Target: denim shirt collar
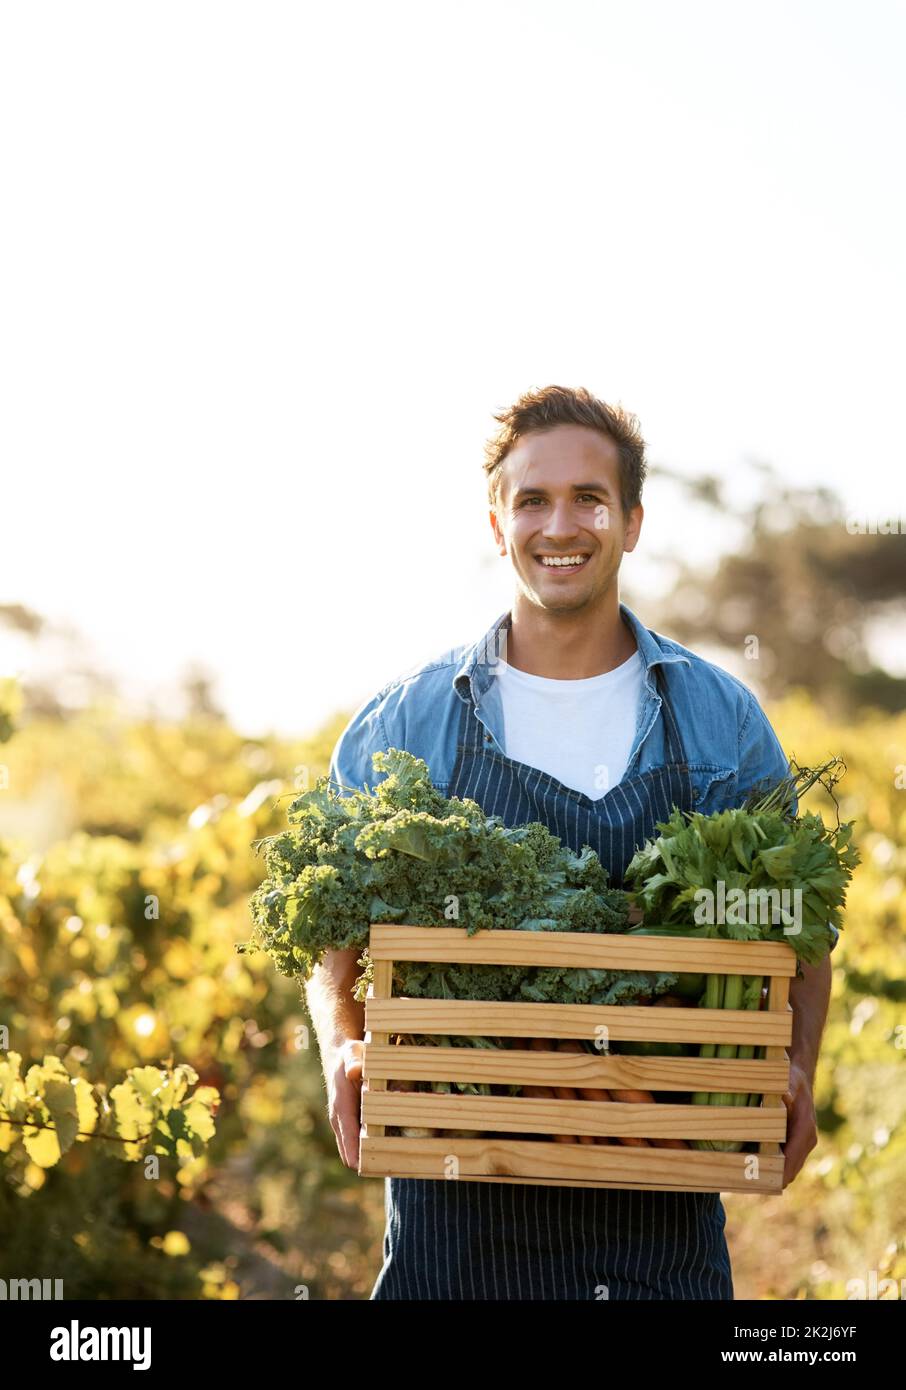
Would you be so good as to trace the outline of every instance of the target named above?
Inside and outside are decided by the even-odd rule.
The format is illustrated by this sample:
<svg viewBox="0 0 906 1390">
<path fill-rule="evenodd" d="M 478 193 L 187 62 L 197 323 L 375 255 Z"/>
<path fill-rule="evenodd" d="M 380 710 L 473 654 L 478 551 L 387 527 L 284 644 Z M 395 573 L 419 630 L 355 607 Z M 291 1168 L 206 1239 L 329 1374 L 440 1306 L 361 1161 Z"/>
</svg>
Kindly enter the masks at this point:
<svg viewBox="0 0 906 1390">
<path fill-rule="evenodd" d="M 497 659 L 505 659 L 506 640 L 512 617 L 508 610 L 499 617 L 479 641 L 467 651 L 465 658 L 453 678 L 453 686 L 460 698 L 467 699 L 470 689 L 475 706 L 480 704 L 494 677 Z M 651 672 L 654 665 L 682 662 L 691 664 L 687 655 L 663 649 L 657 635 L 645 627 L 637 617 L 621 602 L 619 606 L 620 615 L 633 632 L 645 669 L 645 683 L 653 694 L 656 688 Z"/>
</svg>

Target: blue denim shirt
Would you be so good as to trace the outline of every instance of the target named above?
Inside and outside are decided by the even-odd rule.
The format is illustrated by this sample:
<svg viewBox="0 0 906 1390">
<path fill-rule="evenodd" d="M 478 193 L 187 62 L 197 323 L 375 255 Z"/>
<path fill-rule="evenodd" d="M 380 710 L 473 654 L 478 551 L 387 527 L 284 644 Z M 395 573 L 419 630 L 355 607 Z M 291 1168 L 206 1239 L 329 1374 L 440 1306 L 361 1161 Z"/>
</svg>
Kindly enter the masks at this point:
<svg viewBox="0 0 906 1390">
<path fill-rule="evenodd" d="M 697 809 L 706 814 L 740 805 L 757 784 L 779 780 L 788 770 L 788 763 L 779 741 L 755 696 L 740 680 L 676 642 L 645 627 L 622 602 L 619 613 L 633 632 L 644 667 L 644 682 L 633 743 L 624 778 L 657 767 L 665 761 L 664 721 L 658 718 L 662 702 L 652 670 L 661 666 L 684 745 Z M 391 681 L 358 708 L 338 740 L 331 757 L 330 777 L 343 788 L 374 786 L 381 778 L 372 770 L 372 752 L 400 747 L 425 760 L 436 788 L 446 795 L 455 764 L 461 704 L 470 694 L 489 745 L 505 755 L 503 712 L 495 671 L 498 656 L 505 658 L 506 629 L 504 612 L 476 644 L 459 646 Z"/>
</svg>

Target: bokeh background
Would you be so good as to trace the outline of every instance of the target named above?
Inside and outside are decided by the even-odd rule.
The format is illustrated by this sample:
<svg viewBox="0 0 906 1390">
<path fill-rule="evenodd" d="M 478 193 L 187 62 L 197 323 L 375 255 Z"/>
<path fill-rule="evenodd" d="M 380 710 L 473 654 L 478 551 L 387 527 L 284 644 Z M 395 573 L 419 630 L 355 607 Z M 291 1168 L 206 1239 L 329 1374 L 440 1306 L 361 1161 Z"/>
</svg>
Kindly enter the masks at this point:
<svg viewBox="0 0 906 1390">
<path fill-rule="evenodd" d="M 855 821 L 863 861 L 853 881 L 816 1086 L 822 1142 L 782 1197 L 725 1197 L 737 1298 L 843 1298 L 851 1280 L 906 1279 L 906 506 L 901 418 L 904 196 L 898 161 L 906 12 L 901 4 L 769 3 L 506 3 L 252 6 L 198 2 L 141 9 L 103 3 L 4 10 L 0 24 L 4 260 L 0 693 L 0 1025 L 28 1064 L 50 1055 L 108 1087 L 143 1063 L 187 1062 L 223 1099 L 207 1149 L 151 1181 L 100 1141 L 76 1142 L 56 1165 L 43 1168 L 9 1132 L 0 1136 L 0 1277 L 63 1277 L 67 1297 L 180 1298 L 367 1298 L 381 1261 L 382 1187 L 342 1168 L 326 1118 L 318 1057 L 297 988 L 234 946 L 249 936 L 248 896 L 263 872 L 251 842 L 280 828 L 288 791 L 321 774 L 352 710 L 401 670 L 481 634 L 509 603 L 511 574 L 492 546 L 480 454 L 495 412 L 532 385 L 579 384 L 638 413 L 651 459 L 642 542 L 623 565 L 621 596 L 643 620 L 734 672 L 759 695 L 787 752 L 803 764 L 844 757 L 839 814 Z M 817 792 L 805 804 L 832 817 L 837 809 Z"/>
</svg>

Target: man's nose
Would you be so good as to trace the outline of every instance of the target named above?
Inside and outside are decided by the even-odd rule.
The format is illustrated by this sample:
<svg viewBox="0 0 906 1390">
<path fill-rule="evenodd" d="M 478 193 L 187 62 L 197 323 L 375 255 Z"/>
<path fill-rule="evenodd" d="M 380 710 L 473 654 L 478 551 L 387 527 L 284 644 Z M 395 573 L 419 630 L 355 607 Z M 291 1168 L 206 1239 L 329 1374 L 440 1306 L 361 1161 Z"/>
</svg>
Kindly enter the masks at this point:
<svg viewBox="0 0 906 1390">
<path fill-rule="evenodd" d="M 547 523 L 544 528 L 544 535 L 551 537 L 569 537 L 576 534 L 578 528 L 574 511 L 570 501 L 562 500 L 552 504 Z"/>
</svg>

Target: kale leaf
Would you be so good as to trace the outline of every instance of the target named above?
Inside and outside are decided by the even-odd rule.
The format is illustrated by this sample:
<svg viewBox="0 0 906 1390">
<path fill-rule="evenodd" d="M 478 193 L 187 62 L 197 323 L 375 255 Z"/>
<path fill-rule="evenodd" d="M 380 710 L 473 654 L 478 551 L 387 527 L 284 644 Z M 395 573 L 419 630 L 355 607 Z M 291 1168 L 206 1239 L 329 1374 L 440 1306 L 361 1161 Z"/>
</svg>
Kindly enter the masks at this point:
<svg viewBox="0 0 906 1390">
<path fill-rule="evenodd" d="M 268 875 L 250 899 L 254 933 L 244 948 L 267 950 L 282 974 L 307 979 L 327 949 L 357 949 L 366 968 L 355 991 L 361 999 L 368 979 L 367 945 L 372 922 L 403 922 L 420 927 L 462 925 L 471 935 L 485 928 L 581 932 L 626 932 L 630 895 L 609 886 L 607 872 L 589 845 L 576 854 L 538 821 L 510 828 L 469 799 L 444 797 L 431 783 L 427 763 L 402 749 L 372 754 L 373 769 L 384 777 L 374 788 L 337 790 L 326 777 L 290 803 L 287 829 L 260 842 Z M 665 992 L 677 981 L 674 974 L 580 969 L 398 962 L 395 966 L 395 992 L 415 997 L 610 1004 Z"/>
</svg>

